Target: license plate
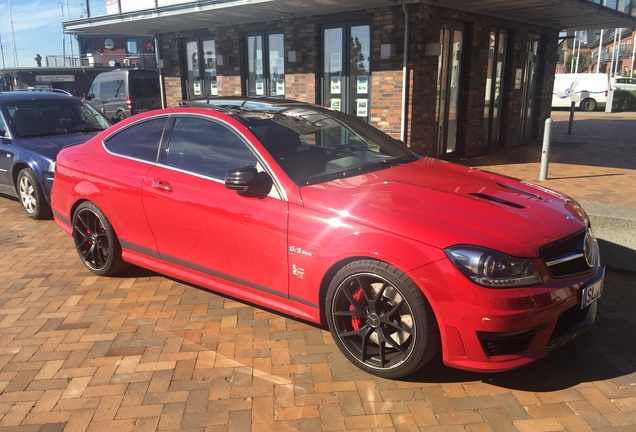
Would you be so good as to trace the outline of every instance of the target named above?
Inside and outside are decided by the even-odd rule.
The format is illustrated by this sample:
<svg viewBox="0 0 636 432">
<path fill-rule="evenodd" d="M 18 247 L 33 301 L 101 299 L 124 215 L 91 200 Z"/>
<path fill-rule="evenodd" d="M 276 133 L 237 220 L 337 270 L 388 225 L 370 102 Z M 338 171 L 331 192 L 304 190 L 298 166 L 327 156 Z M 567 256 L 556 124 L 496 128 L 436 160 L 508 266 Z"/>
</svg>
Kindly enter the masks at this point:
<svg viewBox="0 0 636 432">
<path fill-rule="evenodd" d="M 599 276 L 589 285 L 582 290 L 582 294 L 581 309 L 583 309 L 595 302 L 599 298 L 601 297 L 603 291 L 604 273 L 604 267 L 601 271 Z"/>
</svg>

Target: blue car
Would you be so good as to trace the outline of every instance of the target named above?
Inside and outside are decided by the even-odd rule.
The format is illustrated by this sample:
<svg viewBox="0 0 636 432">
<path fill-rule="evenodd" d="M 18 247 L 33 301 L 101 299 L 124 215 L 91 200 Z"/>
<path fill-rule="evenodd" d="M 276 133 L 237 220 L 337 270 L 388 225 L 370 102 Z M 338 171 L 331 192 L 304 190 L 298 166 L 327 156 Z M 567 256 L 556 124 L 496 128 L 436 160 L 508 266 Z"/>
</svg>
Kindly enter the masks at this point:
<svg viewBox="0 0 636 432">
<path fill-rule="evenodd" d="M 63 147 L 83 142 L 110 126 L 109 121 L 87 104 L 64 91 L 45 91 L 27 90 L 0 93 L 0 193 L 17 197 L 20 201 L 25 212 L 31 219 L 44 219 L 51 218 L 50 196 L 56 156 Z"/>
</svg>

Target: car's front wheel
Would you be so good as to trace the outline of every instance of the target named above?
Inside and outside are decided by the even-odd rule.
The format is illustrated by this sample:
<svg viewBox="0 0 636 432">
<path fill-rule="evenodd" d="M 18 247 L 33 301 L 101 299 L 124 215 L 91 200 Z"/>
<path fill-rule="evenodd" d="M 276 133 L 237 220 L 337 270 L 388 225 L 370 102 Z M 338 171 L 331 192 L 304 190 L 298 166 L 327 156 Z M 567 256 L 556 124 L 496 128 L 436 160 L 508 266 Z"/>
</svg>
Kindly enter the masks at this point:
<svg viewBox="0 0 636 432">
<path fill-rule="evenodd" d="M 97 275 L 112 275 L 122 270 L 126 265 L 122 258 L 121 248 L 115 232 L 109 221 L 100 209 L 93 202 L 85 202 L 79 205 L 73 216 L 73 238 L 78 254 L 87 268 Z"/>
<path fill-rule="evenodd" d="M 47 219 L 51 217 L 51 209 L 46 199 L 43 191 L 34 172 L 29 168 L 24 168 L 18 173 L 17 182 L 18 187 L 17 190 L 21 205 L 28 217 L 36 220 Z"/>
<path fill-rule="evenodd" d="M 423 366 L 438 352 L 440 345 L 438 326 L 430 305 L 417 285 L 401 271 L 388 264 L 372 260 L 365 260 L 351 263 L 343 267 L 334 277 L 328 289 L 326 308 L 326 316 L 329 328 L 338 346 L 348 359 L 360 368 L 373 374 L 387 378 L 399 378 L 411 374 Z"/>
</svg>

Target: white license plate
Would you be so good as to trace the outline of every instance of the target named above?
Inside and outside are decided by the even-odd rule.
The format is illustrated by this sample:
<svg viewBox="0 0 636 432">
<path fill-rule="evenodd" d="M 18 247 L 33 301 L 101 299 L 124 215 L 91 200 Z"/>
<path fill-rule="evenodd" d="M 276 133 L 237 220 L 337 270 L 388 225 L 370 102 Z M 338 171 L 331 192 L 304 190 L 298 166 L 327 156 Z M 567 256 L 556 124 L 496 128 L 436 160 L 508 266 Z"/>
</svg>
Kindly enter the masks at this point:
<svg viewBox="0 0 636 432">
<path fill-rule="evenodd" d="M 583 289 L 582 294 L 581 309 L 583 309 L 595 302 L 599 298 L 601 297 L 603 291 L 604 273 L 604 268 L 603 268 L 599 279 Z"/>
</svg>

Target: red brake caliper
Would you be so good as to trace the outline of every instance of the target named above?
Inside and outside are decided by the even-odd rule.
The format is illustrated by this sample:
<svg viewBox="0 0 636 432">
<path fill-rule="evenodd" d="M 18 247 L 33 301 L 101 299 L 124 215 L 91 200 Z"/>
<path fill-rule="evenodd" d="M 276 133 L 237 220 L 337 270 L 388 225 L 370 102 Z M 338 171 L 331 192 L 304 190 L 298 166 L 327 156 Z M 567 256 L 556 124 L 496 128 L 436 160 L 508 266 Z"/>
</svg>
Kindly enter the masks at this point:
<svg viewBox="0 0 636 432">
<path fill-rule="evenodd" d="M 353 298 L 361 304 L 365 304 L 364 296 L 363 295 L 362 288 L 358 286 L 358 289 L 352 294 Z M 362 317 L 354 316 L 351 321 L 352 321 L 352 326 L 355 331 L 359 330 L 363 325 L 363 321 Z M 353 305 L 350 305 L 350 311 L 354 311 L 355 309 Z"/>
</svg>

